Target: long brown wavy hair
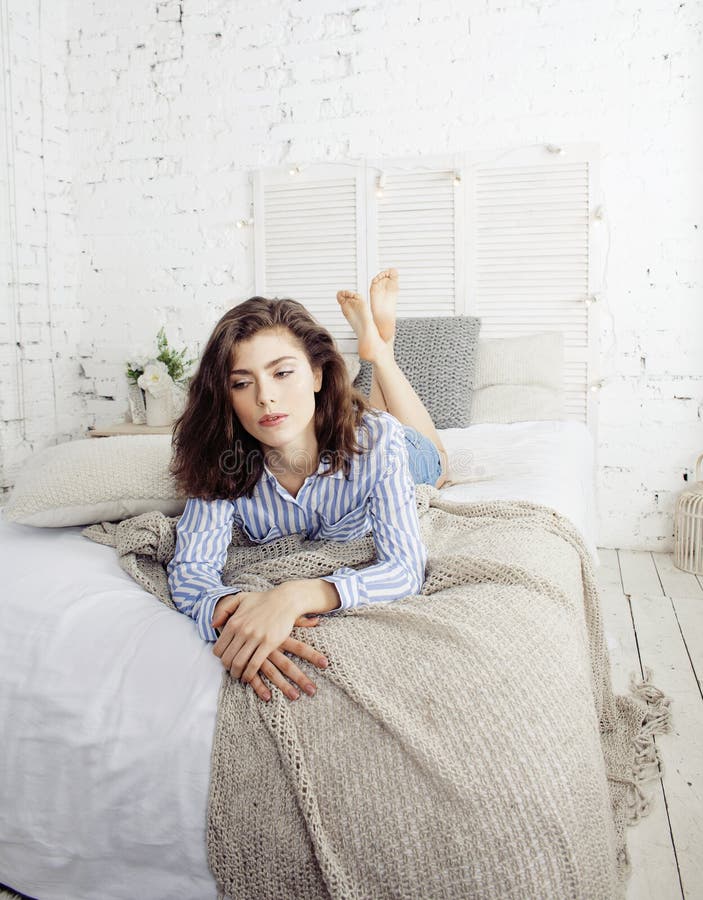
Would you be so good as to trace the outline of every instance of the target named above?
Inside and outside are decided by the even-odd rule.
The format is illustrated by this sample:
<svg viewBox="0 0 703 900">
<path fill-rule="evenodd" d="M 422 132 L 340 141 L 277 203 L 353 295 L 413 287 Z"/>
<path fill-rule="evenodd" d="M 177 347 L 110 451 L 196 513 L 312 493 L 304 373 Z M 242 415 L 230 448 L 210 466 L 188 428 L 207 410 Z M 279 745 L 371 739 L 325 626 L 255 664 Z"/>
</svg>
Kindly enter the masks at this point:
<svg viewBox="0 0 703 900">
<path fill-rule="evenodd" d="M 366 397 L 352 386 L 346 365 L 331 335 L 299 302 L 292 299 L 271 299 L 255 296 L 237 305 L 224 314 L 215 327 L 204 350 L 196 373 L 190 383 L 186 407 L 174 425 L 170 470 L 182 495 L 208 500 L 237 498 L 245 494 L 250 498 L 263 470 L 264 458 L 259 443 L 241 425 L 232 407 L 229 384 L 232 353 L 237 342 L 248 339 L 263 329 L 287 330 L 305 353 L 311 368 L 321 367 L 323 384 L 315 396 L 314 424 L 320 456 L 330 467 L 322 474 L 329 475 L 341 469 L 349 477 L 351 453 L 362 454 L 369 448 L 357 441 L 357 429 L 365 412 L 375 414 Z"/>
</svg>

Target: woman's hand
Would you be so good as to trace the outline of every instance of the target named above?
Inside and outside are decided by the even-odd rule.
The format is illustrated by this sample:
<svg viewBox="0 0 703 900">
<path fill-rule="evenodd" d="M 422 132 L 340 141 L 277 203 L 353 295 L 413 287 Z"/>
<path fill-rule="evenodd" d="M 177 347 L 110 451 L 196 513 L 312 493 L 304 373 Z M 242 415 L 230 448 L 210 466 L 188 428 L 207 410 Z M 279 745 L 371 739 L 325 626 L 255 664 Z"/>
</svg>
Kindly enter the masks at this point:
<svg viewBox="0 0 703 900">
<path fill-rule="evenodd" d="M 270 691 L 261 678 L 262 674 L 291 700 L 298 699 L 299 694 L 294 684 L 313 697 L 316 690 L 314 683 L 282 651 L 288 651 L 322 669 L 328 667 L 328 660 L 324 655 L 306 643 L 289 637 L 278 649 L 272 652 L 262 665 L 260 670 L 250 681 L 251 686 L 259 698 L 267 702 L 271 699 Z M 237 595 L 228 595 L 218 601 L 213 618 L 214 627 L 221 628 L 238 605 Z M 295 620 L 295 626 L 304 627 L 313 627 L 319 624 L 320 616 L 308 616 L 304 615 Z"/>
<path fill-rule="evenodd" d="M 287 640 L 293 627 L 302 617 L 297 615 L 296 607 L 287 594 L 275 589 L 264 592 L 242 592 L 221 598 L 216 605 L 212 623 L 215 628 L 221 627 L 224 617 L 229 616 L 212 650 L 221 660 L 226 669 L 244 683 L 252 682 L 265 660 Z M 315 623 L 305 619 L 306 625 Z"/>
<path fill-rule="evenodd" d="M 214 611 L 212 623 L 215 628 L 221 629 L 224 624 L 232 613 L 236 610 L 239 602 L 235 600 L 238 595 L 226 595 L 218 600 Z M 295 620 L 294 627 L 313 627 L 318 625 L 320 621 L 320 615 L 303 614 Z"/>
<path fill-rule="evenodd" d="M 289 637 L 278 650 L 274 651 L 262 665 L 259 673 L 253 677 L 250 683 L 255 692 L 262 700 L 267 701 L 271 699 L 271 693 L 262 680 L 261 674 L 265 675 L 270 682 L 276 686 L 291 700 L 297 699 L 299 694 L 294 685 L 298 685 L 303 690 L 311 696 L 315 695 L 316 689 L 312 681 L 282 651 L 288 651 L 324 670 L 328 665 L 328 661 L 325 656 L 304 642 Z"/>
</svg>

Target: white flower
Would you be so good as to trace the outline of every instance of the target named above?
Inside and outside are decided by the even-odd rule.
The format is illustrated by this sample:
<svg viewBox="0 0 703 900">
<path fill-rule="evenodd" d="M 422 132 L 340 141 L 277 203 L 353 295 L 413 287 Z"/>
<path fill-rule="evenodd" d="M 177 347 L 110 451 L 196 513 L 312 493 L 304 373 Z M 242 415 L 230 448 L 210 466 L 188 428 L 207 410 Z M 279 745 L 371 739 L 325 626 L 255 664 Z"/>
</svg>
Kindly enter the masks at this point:
<svg viewBox="0 0 703 900">
<path fill-rule="evenodd" d="M 163 396 L 172 390 L 174 382 L 168 372 L 168 368 L 163 362 L 151 359 L 146 365 L 143 374 L 139 377 L 137 382 L 140 388 L 149 392 L 152 396 L 157 397 Z"/>
</svg>

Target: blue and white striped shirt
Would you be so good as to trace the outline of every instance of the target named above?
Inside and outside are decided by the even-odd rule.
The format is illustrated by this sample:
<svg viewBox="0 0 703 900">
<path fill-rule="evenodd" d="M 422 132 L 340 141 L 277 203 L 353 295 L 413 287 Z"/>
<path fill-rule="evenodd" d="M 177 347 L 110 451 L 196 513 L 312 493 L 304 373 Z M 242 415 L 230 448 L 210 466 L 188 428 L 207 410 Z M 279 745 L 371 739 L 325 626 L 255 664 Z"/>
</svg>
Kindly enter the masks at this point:
<svg viewBox="0 0 703 900">
<path fill-rule="evenodd" d="M 211 622 L 218 598 L 246 589 L 243 585 L 223 585 L 221 578 L 234 523 L 254 542 L 265 543 L 289 534 L 302 533 L 309 539 L 353 540 L 373 531 L 377 562 L 358 571 L 345 565 L 322 579 L 336 584 L 343 609 L 370 605 L 375 601 L 387 601 L 418 593 L 424 582 L 427 551 L 420 534 L 414 481 L 410 473 L 404 429 L 395 417 L 384 411 L 377 416 L 365 414 L 371 438 L 363 455 L 352 454 L 349 480 L 342 471 L 321 478 L 328 466 L 322 460 L 317 472 L 307 477 L 295 498 L 279 483 L 267 465 L 250 498 L 208 501 L 190 497 L 178 523 L 175 554 L 167 566 L 169 584 L 176 608 L 195 619 L 200 636 L 208 642 L 218 639 Z M 360 441 L 367 435 L 356 432 Z"/>
</svg>

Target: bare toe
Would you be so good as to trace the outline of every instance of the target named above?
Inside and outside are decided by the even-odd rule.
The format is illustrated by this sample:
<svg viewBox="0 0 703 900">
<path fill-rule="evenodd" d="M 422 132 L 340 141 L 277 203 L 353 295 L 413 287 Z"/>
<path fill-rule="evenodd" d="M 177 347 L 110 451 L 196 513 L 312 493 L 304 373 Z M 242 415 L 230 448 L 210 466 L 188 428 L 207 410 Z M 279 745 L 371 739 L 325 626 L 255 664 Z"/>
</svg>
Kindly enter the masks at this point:
<svg viewBox="0 0 703 900">
<path fill-rule="evenodd" d="M 352 291 L 345 290 L 341 290 L 337 292 L 337 300 L 340 302 L 351 300 L 362 300 L 361 296 L 357 293 Z"/>
<path fill-rule="evenodd" d="M 375 284 L 381 280 L 387 278 L 398 278 L 398 273 L 397 269 L 393 268 L 389 268 L 378 273 L 372 280 L 372 284 Z"/>
</svg>

